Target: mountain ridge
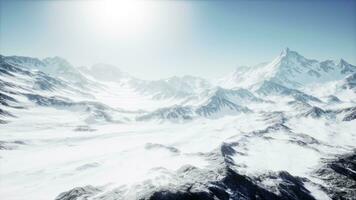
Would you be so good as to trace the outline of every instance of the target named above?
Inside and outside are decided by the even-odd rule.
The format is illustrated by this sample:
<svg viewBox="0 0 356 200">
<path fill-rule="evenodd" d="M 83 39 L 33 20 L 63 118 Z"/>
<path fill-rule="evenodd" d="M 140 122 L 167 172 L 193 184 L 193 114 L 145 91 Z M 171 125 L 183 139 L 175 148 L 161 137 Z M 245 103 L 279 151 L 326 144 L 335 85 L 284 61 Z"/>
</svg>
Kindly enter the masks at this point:
<svg viewBox="0 0 356 200">
<path fill-rule="evenodd" d="M 223 86 L 230 88 L 237 87 L 257 88 L 263 81 L 268 80 L 275 82 L 294 89 L 300 88 L 309 84 L 339 80 L 343 78 L 347 75 L 356 72 L 356 66 L 350 64 L 343 59 L 339 59 L 338 61 L 334 61 L 328 60 L 320 62 L 314 59 L 308 59 L 296 52 L 286 48 L 273 60 L 267 64 L 259 65 L 241 69 L 238 68 L 236 71 L 231 74 L 224 77 L 220 82 Z"/>
</svg>

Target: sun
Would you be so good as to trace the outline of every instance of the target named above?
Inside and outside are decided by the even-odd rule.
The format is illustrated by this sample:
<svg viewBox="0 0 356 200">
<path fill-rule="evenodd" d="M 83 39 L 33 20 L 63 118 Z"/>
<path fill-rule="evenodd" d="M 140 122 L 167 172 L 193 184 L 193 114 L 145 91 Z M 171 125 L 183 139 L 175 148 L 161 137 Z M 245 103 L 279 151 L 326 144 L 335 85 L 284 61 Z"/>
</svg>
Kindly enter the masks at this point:
<svg viewBox="0 0 356 200">
<path fill-rule="evenodd" d="M 94 1 L 90 1 L 86 9 L 90 21 L 89 22 L 98 32 L 106 34 L 112 34 L 118 36 L 123 35 L 127 36 L 136 34 L 144 32 L 148 27 L 151 24 L 154 12 L 153 12 L 152 8 L 147 1 L 131 0 L 98 0 Z"/>
</svg>

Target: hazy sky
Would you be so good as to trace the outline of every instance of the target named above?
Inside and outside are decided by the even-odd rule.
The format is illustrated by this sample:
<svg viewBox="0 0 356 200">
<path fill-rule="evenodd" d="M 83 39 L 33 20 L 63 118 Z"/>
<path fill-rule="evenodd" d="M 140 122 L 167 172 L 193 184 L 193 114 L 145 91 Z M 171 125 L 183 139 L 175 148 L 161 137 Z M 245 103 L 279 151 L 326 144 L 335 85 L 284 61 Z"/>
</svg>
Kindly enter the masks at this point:
<svg viewBox="0 0 356 200">
<path fill-rule="evenodd" d="M 141 78 L 153 79 L 176 75 L 191 74 L 210 78 L 222 76 L 240 65 L 249 65 L 272 60 L 285 47 L 295 50 L 307 57 L 319 59 L 335 59 L 342 58 L 356 65 L 356 0 L 321 1 L 311 0 L 296 1 L 278 0 L 264 1 L 260 0 L 242 1 L 186 1 L 182 0 L 172 1 L 159 0 L 116 3 L 112 0 L 107 2 L 78 0 L 71 1 L 47 0 L 27 1 L 1 0 L 0 31 L 0 53 L 6 55 L 20 55 L 37 57 L 60 56 L 77 66 L 90 65 L 97 63 L 105 63 L 112 64 L 129 73 Z"/>
</svg>

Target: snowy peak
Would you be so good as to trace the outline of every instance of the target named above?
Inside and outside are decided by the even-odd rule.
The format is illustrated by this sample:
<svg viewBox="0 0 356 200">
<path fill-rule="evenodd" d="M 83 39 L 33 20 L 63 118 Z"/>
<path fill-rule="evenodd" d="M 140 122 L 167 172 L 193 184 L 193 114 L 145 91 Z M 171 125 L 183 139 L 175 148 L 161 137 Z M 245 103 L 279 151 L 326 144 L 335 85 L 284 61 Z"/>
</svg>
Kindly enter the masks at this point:
<svg viewBox="0 0 356 200">
<path fill-rule="evenodd" d="M 287 46 L 286 48 L 282 50 L 279 56 L 281 58 L 290 58 L 297 57 L 301 57 L 305 58 L 298 53 L 298 52 L 290 50 Z"/>
<path fill-rule="evenodd" d="M 290 51 L 291 50 L 287 47 L 284 49 L 283 50 L 281 53 L 281 55 L 285 55 L 289 53 Z"/>
<path fill-rule="evenodd" d="M 295 68 L 297 69 L 300 67 L 311 68 L 314 66 L 312 65 L 316 63 L 319 61 L 312 59 L 308 59 L 298 53 L 298 52 L 290 50 L 291 49 L 287 48 L 283 51 L 282 52 L 280 58 L 280 62 L 276 64 L 278 68 L 287 68 L 291 69 Z"/>
<path fill-rule="evenodd" d="M 294 59 L 307 60 L 309 59 L 307 59 L 296 51 L 291 50 L 287 47 L 288 48 L 283 49 L 281 52 L 279 57 L 285 59 Z"/>
<path fill-rule="evenodd" d="M 350 64 L 344 60 L 342 59 L 340 59 L 340 60 L 337 65 L 337 66 L 341 71 L 342 74 L 348 74 L 356 72 L 356 66 Z"/>
<path fill-rule="evenodd" d="M 206 117 L 211 117 L 215 118 L 228 115 L 235 115 L 241 113 L 248 113 L 252 111 L 249 108 L 242 106 L 232 102 L 225 98 L 218 96 L 213 96 L 203 105 L 199 107 L 196 111 L 198 115 Z"/>
<path fill-rule="evenodd" d="M 322 109 L 318 107 L 314 107 L 316 106 L 313 107 L 300 115 L 300 116 L 309 117 L 315 118 L 319 118 L 323 116 L 327 115 L 327 112 Z"/>
<path fill-rule="evenodd" d="M 253 88 L 259 87 L 264 81 L 272 81 L 286 87 L 297 89 L 311 84 L 322 83 L 344 79 L 348 75 L 356 72 L 356 67 L 346 62 L 345 60 L 341 59 L 337 61 L 328 60 L 320 62 L 314 59 L 310 59 L 306 58 L 297 52 L 293 51 L 286 47 L 274 60 L 269 63 L 254 66 L 238 68 L 235 72 L 223 78 L 219 83 L 222 87 L 232 88 L 236 87 Z"/>
</svg>

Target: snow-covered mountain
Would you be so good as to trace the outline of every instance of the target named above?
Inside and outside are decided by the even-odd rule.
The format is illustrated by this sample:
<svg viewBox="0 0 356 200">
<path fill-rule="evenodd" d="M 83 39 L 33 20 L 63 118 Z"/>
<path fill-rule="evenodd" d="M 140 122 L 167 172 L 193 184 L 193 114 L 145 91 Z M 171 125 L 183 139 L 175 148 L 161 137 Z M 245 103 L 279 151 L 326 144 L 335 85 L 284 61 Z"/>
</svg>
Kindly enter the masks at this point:
<svg viewBox="0 0 356 200">
<path fill-rule="evenodd" d="M 4 56 L 0 55 L 3 62 L 22 68 L 33 70 L 38 70 L 52 76 L 66 79 L 68 81 L 79 83 L 85 83 L 86 81 L 85 77 L 82 76 L 76 68 L 72 66 L 69 62 L 62 58 L 58 57 L 49 57 L 42 60 L 35 58 L 19 56 Z"/>
<path fill-rule="evenodd" d="M 343 60 L 321 62 L 303 57 L 297 52 L 285 49 L 275 60 L 252 67 L 239 68 L 216 84 L 206 79 L 192 76 L 174 77 L 157 80 L 142 80 L 122 71 L 115 66 L 100 64 L 89 67 L 76 67 L 59 57 L 42 59 L 17 56 L 0 56 L 0 124 L 1 128 L 0 151 L 0 196 L 8 200 L 39 199 L 73 200 L 86 199 L 100 200 L 119 199 L 127 200 L 142 199 L 158 200 L 178 199 L 217 200 L 238 199 L 295 200 L 354 199 L 355 193 L 356 112 L 355 67 Z"/>
<path fill-rule="evenodd" d="M 54 108 L 83 113 L 83 117 L 92 122 L 96 120 L 101 121 L 110 121 L 110 113 L 115 110 L 95 100 L 95 97 L 88 88 L 92 86 L 92 83 L 78 72 L 68 63 L 61 59 L 64 62 L 55 62 L 49 58 L 44 62 L 35 59 L 24 57 L 2 57 L 0 61 L 1 66 L 0 71 L 1 98 L 0 100 L 3 107 L 1 109 L 7 116 L 7 120 L 2 119 L 2 122 L 5 122 L 21 115 L 22 114 L 12 114 L 18 112 L 18 110 L 29 109 L 37 106 Z M 51 61 L 56 70 L 46 69 L 46 73 L 42 72 L 42 68 L 52 68 Z M 62 65 L 60 63 L 64 65 L 64 70 L 61 70 Z"/>
<path fill-rule="evenodd" d="M 204 97 L 199 98 L 192 104 L 188 104 L 192 101 L 185 102 L 184 105 L 176 105 L 169 107 L 161 108 L 156 110 L 152 112 L 139 117 L 138 120 L 150 120 L 154 119 L 161 120 L 166 120 L 181 121 L 190 120 L 198 117 L 213 118 L 218 118 L 226 116 L 252 112 L 247 106 L 252 104 L 273 103 L 270 101 L 266 101 L 256 96 L 249 91 L 241 88 L 237 89 L 225 89 L 220 87 L 216 87 L 205 91 L 200 95 Z"/>
<path fill-rule="evenodd" d="M 352 65 L 341 59 L 336 61 L 330 60 L 322 61 L 320 62 L 316 60 L 306 58 L 295 51 L 286 48 L 272 61 L 268 63 L 264 63 L 254 66 L 237 68 L 236 71 L 220 80 L 220 84 L 225 87 L 231 88 L 236 87 L 245 87 L 250 88 L 257 87 L 263 83 L 263 81 L 272 81 L 283 86 L 295 89 L 307 86 L 314 83 L 323 83 L 342 79 L 346 76 L 356 72 L 356 66 Z"/>
<path fill-rule="evenodd" d="M 154 99 L 178 98 L 178 99 L 187 97 L 193 95 L 211 87 L 212 87 L 209 81 L 202 78 L 192 76 L 188 76 L 178 77 L 176 76 L 165 79 L 155 80 L 145 80 L 139 79 L 122 71 L 116 67 L 111 65 L 101 64 L 96 64 L 89 68 L 84 67 L 80 68 L 83 73 L 87 74 L 96 79 L 101 81 L 105 81 L 116 82 L 127 87 L 130 87 L 138 93 L 146 96 L 150 96 Z"/>
</svg>

